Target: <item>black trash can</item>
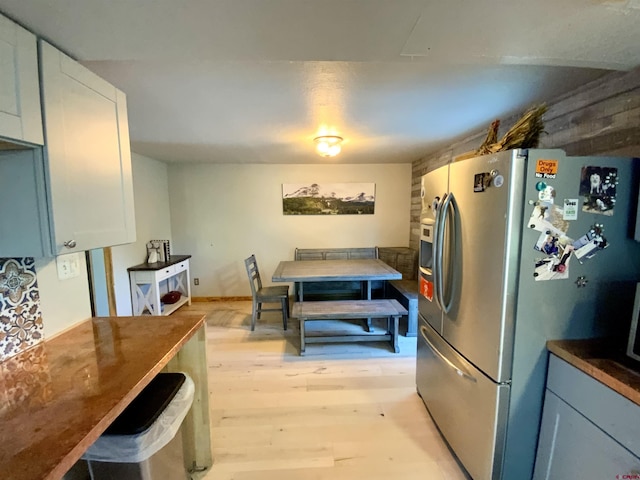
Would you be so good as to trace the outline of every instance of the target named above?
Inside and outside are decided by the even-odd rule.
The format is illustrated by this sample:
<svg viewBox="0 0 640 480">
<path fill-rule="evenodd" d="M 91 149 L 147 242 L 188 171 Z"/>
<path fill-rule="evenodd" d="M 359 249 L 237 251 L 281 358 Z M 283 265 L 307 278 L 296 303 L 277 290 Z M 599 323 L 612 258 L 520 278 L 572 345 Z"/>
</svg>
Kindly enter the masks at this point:
<svg viewBox="0 0 640 480">
<path fill-rule="evenodd" d="M 143 480 L 188 479 L 184 464 L 180 427 L 192 404 L 195 390 L 193 382 L 185 373 L 162 373 L 157 375 L 117 418 L 104 433 L 85 453 L 82 458 L 87 461 L 92 480 Z"/>
</svg>

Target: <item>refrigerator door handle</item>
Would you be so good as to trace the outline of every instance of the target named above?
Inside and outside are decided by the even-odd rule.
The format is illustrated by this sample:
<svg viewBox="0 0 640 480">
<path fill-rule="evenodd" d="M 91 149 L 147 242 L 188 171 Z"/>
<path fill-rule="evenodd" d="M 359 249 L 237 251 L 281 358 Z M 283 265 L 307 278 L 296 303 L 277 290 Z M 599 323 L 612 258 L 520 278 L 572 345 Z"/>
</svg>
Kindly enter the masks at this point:
<svg viewBox="0 0 640 480">
<path fill-rule="evenodd" d="M 443 306 L 440 302 L 440 296 L 438 292 L 438 279 L 441 274 L 441 265 L 442 263 L 439 252 L 440 248 L 439 236 L 439 232 L 442 227 L 443 222 L 442 217 L 443 206 L 448 194 L 445 192 L 437 205 L 436 210 L 433 244 L 433 272 L 434 296 L 436 303 L 441 310 Z"/>
<path fill-rule="evenodd" d="M 420 328 L 420 332 L 423 338 L 429 347 L 437 357 L 450 367 L 455 370 L 458 375 L 472 382 L 476 383 L 477 381 L 475 377 L 474 377 L 457 366 L 448 358 L 435 347 L 429 339 L 427 335 L 427 330 L 425 326 L 421 324 Z"/>
<path fill-rule="evenodd" d="M 442 206 L 440 209 L 440 226 L 437 231 L 436 238 L 438 245 L 436 252 L 437 263 L 440 271 L 436 285 L 436 297 L 438 300 L 438 304 L 444 313 L 450 313 L 453 302 L 453 292 L 449 292 L 451 293 L 448 304 L 444 297 L 444 236 L 449 216 L 449 209 L 453 206 L 453 213 L 457 213 L 457 207 L 455 198 L 451 192 L 442 200 Z M 451 236 L 454 246 L 456 233 L 455 228 L 456 223 L 454 218 L 451 224 Z M 448 262 L 452 261 L 451 254 Z M 455 281 L 450 284 L 455 286 Z M 448 267 L 446 271 L 451 271 Z"/>
</svg>

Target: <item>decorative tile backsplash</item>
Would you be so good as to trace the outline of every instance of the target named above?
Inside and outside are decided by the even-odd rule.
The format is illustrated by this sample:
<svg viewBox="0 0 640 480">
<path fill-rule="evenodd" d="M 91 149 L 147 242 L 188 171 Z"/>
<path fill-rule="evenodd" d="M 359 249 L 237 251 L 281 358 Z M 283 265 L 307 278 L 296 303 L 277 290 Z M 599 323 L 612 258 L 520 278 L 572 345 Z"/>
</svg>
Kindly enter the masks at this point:
<svg viewBox="0 0 640 480">
<path fill-rule="evenodd" d="M 34 258 L 0 258 L 0 361 L 7 359 L 43 341 L 43 327 L 39 293 L 36 276 Z"/>
</svg>

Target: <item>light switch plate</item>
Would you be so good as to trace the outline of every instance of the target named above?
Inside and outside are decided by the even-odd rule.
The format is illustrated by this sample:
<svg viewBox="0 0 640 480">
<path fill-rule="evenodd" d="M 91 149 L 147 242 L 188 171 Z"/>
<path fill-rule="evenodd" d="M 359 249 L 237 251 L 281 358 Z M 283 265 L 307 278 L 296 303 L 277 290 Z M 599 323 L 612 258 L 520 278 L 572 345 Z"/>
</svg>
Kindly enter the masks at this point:
<svg viewBox="0 0 640 480">
<path fill-rule="evenodd" d="M 63 280 L 73 278 L 79 276 L 80 270 L 80 258 L 78 253 L 71 253 L 73 254 L 61 255 L 56 258 L 57 269 L 58 279 Z"/>
</svg>

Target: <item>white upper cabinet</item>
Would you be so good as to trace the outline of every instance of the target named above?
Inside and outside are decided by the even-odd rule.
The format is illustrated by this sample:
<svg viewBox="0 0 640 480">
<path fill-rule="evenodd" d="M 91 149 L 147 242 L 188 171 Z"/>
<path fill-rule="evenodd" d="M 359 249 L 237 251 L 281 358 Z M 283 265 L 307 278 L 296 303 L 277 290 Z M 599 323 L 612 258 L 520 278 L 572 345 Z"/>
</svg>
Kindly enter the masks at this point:
<svg viewBox="0 0 640 480">
<path fill-rule="evenodd" d="M 135 227 L 131 160 L 125 95 L 121 91 L 52 46 L 40 40 L 42 101 L 46 147 L 44 151 L 47 188 L 49 220 L 52 236 L 51 252 L 56 255 L 127 243 L 135 241 Z"/>
<path fill-rule="evenodd" d="M 35 36 L 26 30 L 0 14 L 0 138 L 0 144 L 5 140 L 15 140 L 39 145 L 43 145 L 43 134 L 38 75 L 37 45 Z"/>
<path fill-rule="evenodd" d="M 41 41 L 40 56 L 43 117 L 46 147 L 18 150 L 0 150 L 0 177 L 3 181 L 0 193 L 0 257 L 39 257 L 69 253 L 116 245 L 135 241 L 135 226 L 130 148 L 125 95 L 107 82 L 45 42 Z"/>
</svg>

